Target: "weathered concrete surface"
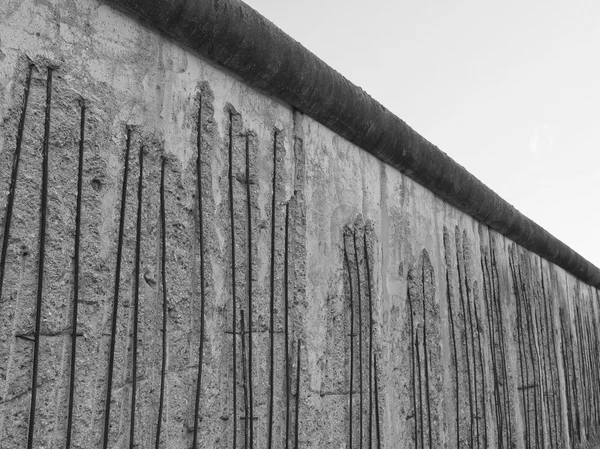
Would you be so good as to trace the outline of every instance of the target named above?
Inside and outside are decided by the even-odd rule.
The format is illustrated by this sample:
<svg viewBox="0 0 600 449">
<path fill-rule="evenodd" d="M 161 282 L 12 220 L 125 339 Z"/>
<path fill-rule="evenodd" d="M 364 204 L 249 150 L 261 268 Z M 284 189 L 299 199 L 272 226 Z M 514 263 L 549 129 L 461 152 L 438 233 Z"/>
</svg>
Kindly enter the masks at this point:
<svg viewBox="0 0 600 449">
<path fill-rule="evenodd" d="M 591 285 L 600 287 L 600 270 L 576 252 L 517 210 L 451 158 L 413 130 L 403 121 L 366 93 L 240 0 L 198 1 L 176 0 L 106 0 L 111 4 L 145 20 L 165 33 L 233 72 L 253 86 L 285 101 L 295 108 L 328 127 L 336 133 L 407 175 L 451 204 L 517 243 L 563 268 Z"/>
<path fill-rule="evenodd" d="M 291 447 L 382 447 L 574 447 L 588 443 L 600 420 L 600 297 L 597 290 L 454 208 L 427 189 L 288 105 L 251 88 L 232 75 L 129 16 L 92 0 L 37 2 L 0 0 L 0 179 L 3 258 L 0 313 L 0 448 L 64 447 L 72 421 L 71 447 L 129 447 L 135 375 L 134 446 L 155 447 L 175 448 L 284 447 L 287 438 Z M 46 243 L 40 248 L 44 137 L 48 142 Z M 75 259 L 79 155 L 82 122 L 84 131 L 79 260 Z M 71 383 L 74 299 L 78 295 L 75 377 Z M 45 254 L 39 309 L 38 305 L 40 254 Z M 33 374 L 37 375 L 36 400 L 31 414 Z M 70 385 L 74 385 L 72 419 L 68 411 Z M 37 336 L 39 364 L 34 370 L 34 344 Z M 12 214 L 9 210 L 11 185 L 15 185 Z M 106 399 L 112 371 L 111 402 Z M 133 353 L 137 322 L 137 358 Z M 16 154 L 20 163 L 13 179 Z"/>
</svg>

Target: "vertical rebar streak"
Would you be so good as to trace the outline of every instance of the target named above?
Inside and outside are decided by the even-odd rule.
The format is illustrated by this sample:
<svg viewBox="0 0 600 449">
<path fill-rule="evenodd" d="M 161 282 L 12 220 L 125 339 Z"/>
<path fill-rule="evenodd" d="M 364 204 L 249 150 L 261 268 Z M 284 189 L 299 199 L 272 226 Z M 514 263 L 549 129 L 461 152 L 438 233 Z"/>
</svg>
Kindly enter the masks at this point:
<svg viewBox="0 0 600 449">
<path fill-rule="evenodd" d="M 561 350 L 563 365 L 563 370 L 565 377 L 565 386 L 567 412 L 567 428 L 569 439 L 571 443 L 571 447 L 574 447 L 574 436 L 572 412 L 571 401 L 571 395 L 569 383 L 569 374 L 567 352 L 565 348 L 567 343 L 565 341 L 566 337 L 566 333 L 564 327 L 563 317 L 562 310 L 560 310 L 561 338 Z"/>
<path fill-rule="evenodd" d="M 463 295 L 463 281 L 460 274 L 460 263 L 458 249 L 458 243 L 457 241 L 456 262 L 456 268 L 458 272 L 458 278 L 459 292 L 463 315 L 463 324 L 465 336 L 465 354 L 467 362 L 467 379 L 469 386 L 469 410 L 471 419 L 470 434 L 470 439 L 471 443 L 470 447 L 474 448 L 473 439 L 473 423 L 475 420 L 475 416 L 473 412 L 473 392 L 471 386 L 471 363 L 469 355 L 469 335 L 467 329 L 467 310 L 465 307 L 465 298 Z M 467 297 L 467 303 L 466 307 L 470 308 L 471 307 L 468 303 L 468 294 Z M 475 365 L 475 360 L 473 360 L 473 365 Z M 473 344 L 472 339 L 470 344 Z"/>
<path fill-rule="evenodd" d="M 138 195 L 136 234 L 135 261 L 134 272 L 134 299 L 133 322 L 132 374 L 132 391 L 130 421 L 130 434 L 129 445 L 130 449 L 134 449 L 135 431 L 135 421 L 137 385 L 137 364 L 138 342 L 139 301 L 139 287 L 140 265 L 141 241 L 141 233 L 143 189 L 143 154 L 145 149 L 142 144 L 139 151 L 139 164 Z"/>
<path fill-rule="evenodd" d="M 522 386 L 528 385 L 528 379 L 527 368 L 523 369 L 523 355 L 524 349 L 522 349 L 522 343 L 523 339 L 522 334 L 521 303 L 522 302 L 520 297 L 518 280 L 514 266 L 514 258 L 509 252 L 509 266 L 513 280 L 513 285 L 516 303 L 516 310 L 517 314 L 516 318 L 517 324 L 517 340 L 519 352 L 518 356 L 521 375 L 521 382 Z M 521 387 L 521 393 L 525 417 L 525 437 L 526 447 L 530 447 L 529 439 L 529 406 L 527 398 L 527 393 L 525 389 Z"/>
<path fill-rule="evenodd" d="M 114 363 L 118 310 L 120 279 L 121 263 L 124 232 L 125 215 L 126 209 L 127 184 L 129 164 L 129 156 L 131 144 L 131 128 L 127 127 L 127 132 L 125 156 L 120 211 L 120 217 L 115 276 L 113 304 L 111 319 L 111 331 L 109 355 L 107 388 L 104 420 L 103 439 L 103 449 L 107 449 L 108 445 L 111 404 L 112 388 L 114 369 Z"/>
<path fill-rule="evenodd" d="M 160 392 L 157 423 L 157 428 L 155 445 L 155 449 L 160 448 L 160 438 L 162 426 L 162 419 L 164 403 L 166 371 L 167 353 L 167 292 L 166 269 L 166 223 L 165 200 L 165 171 L 166 159 L 163 155 L 161 167 L 160 194 L 160 211 L 161 233 L 161 270 L 162 292 L 162 350 L 161 371 Z"/>
<path fill-rule="evenodd" d="M 373 403 L 373 309 L 371 285 L 370 263 L 369 258 L 367 240 L 367 235 L 366 230 L 363 234 L 364 240 L 364 256 L 366 267 L 367 284 L 369 307 L 369 449 L 372 449 L 372 437 Z"/>
<path fill-rule="evenodd" d="M 35 422 L 35 411 L 37 395 L 37 386 L 40 344 L 40 336 L 42 307 L 46 233 L 47 211 L 48 175 L 48 169 L 50 126 L 51 101 L 52 97 L 52 78 L 53 70 L 50 66 L 47 73 L 45 114 L 44 131 L 42 153 L 43 157 L 42 166 L 41 198 L 40 213 L 39 244 L 38 276 L 37 283 L 37 291 L 35 315 L 35 321 L 32 380 L 27 447 L 29 449 L 33 447 L 34 430 Z"/>
<path fill-rule="evenodd" d="M 584 359 L 586 365 L 588 392 L 588 420 L 590 429 L 594 423 L 595 401 L 594 403 L 595 395 L 595 388 L 593 376 L 592 367 L 590 356 L 590 345 L 589 336 L 587 332 L 588 320 L 581 318 L 582 340 L 585 346 Z"/>
<path fill-rule="evenodd" d="M 577 442 L 581 441 L 579 409 L 579 402 L 577 386 L 577 379 L 575 369 L 574 351 L 573 344 L 572 325 L 569 318 L 565 320 L 568 326 L 567 341 L 569 346 L 567 348 L 567 360 L 569 364 L 570 376 L 572 387 L 572 395 L 571 407 L 574 411 L 572 409 L 573 425 L 574 425 L 573 432 L 573 446 L 575 442 L 575 436 L 577 436 Z M 569 360 L 569 355 L 570 357 L 570 363 Z"/>
<path fill-rule="evenodd" d="M 196 382 L 196 386 L 193 434 L 193 439 L 192 448 L 197 449 L 198 445 L 198 425 L 200 409 L 200 399 L 202 379 L 204 336 L 205 314 L 205 277 L 204 254 L 204 236 L 203 207 L 202 196 L 203 198 L 201 158 L 202 150 L 202 96 L 199 100 L 199 105 L 197 121 L 197 133 L 196 148 L 197 152 L 196 165 L 196 176 L 198 208 L 199 236 L 200 282 L 200 337 L 198 353 L 198 369 Z"/>
<path fill-rule="evenodd" d="M 550 425 L 551 416 L 548 381 L 548 369 L 550 368 L 546 363 L 543 345 L 542 349 L 541 358 L 538 350 L 538 370 L 540 378 L 541 387 L 540 388 L 540 407 L 543 413 L 545 407 L 546 412 L 546 419 L 549 435 L 549 447 L 552 447 L 552 429 Z M 544 330 L 542 326 L 541 318 L 538 314 L 534 314 L 535 324 L 538 330 L 538 335 L 543 344 L 544 334 Z M 542 442 L 542 446 L 545 447 L 544 418 L 542 414 L 542 424 L 541 428 Z M 545 401 L 543 400 L 545 391 Z"/>
<path fill-rule="evenodd" d="M 588 400 L 589 396 L 587 381 L 585 361 L 584 355 L 585 351 L 585 346 L 582 337 L 580 310 L 578 306 L 575 306 L 575 314 L 574 318 L 575 324 L 575 332 L 577 339 L 579 368 L 582 386 L 582 402 L 583 416 L 582 418 L 587 432 L 589 428 L 588 418 L 589 414 Z"/>
<path fill-rule="evenodd" d="M 276 202 L 277 157 L 277 140 L 278 134 L 275 129 L 273 140 L 273 167 L 272 190 L 271 225 L 271 243 L 270 266 L 270 356 L 269 379 L 269 405 L 268 428 L 268 449 L 272 449 L 273 413 L 274 385 L 274 318 L 275 308 L 274 304 L 275 300 L 274 294 L 275 270 L 275 256 Z"/>
<path fill-rule="evenodd" d="M 412 300 L 410 292 L 410 286 L 407 286 L 407 296 L 409 307 L 409 316 L 411 336 L 411 340 L 410 344 L 411 352 L 412 380 L 413 411 L 414 425 L 414 436 L 415 448 L 419 447 L 418 446 L 418 417 L 416 407 L 416 376 L 415 367 L 416 363 L 415 348 L 415 340 L 414 321 L 412 304 Z M 375 371 L 375 380 L 377 374 Z"/>
<path fill-rule="evenodd" d="M 248 134 L 246 137 L 246 186 L 247 204 L 248 260 L 248 377 L 249 399 L 249 421 L 250 443 L 250 449 L 253 449 L 254 436 L 253 433 L 254 426 L 253 419 L 253 359 L 252 355 L 253 345 L 253 292 L 252 287 L 253 283 L 252 250 L 252 216 L 251 212 L 252 208 L 250 182 L 250 138 Z"/>
<path fill-rule="evenodd" d="M 10 182 L 4 221 L 4 228 L 2 240 L 2 250 L 0 258 L 0 302 L 2 298 L 3 285 L 5 273 L 6 259 L 9 240 L 12 217 L 18 172 L 25 122 L 30 90 L 33 69 L 34 65 L 30 63 L 28 69 L 24 88 L 22 108 L 17 130 L 16 145 L 15 151 L 13 157 Z"/>
<path fill-rule="evenodd" d="M 245 326 L 244 313 L 244 309 L 240 309 L 240 327 L 241 339 L 242 361 L 242 381 L 244 396 L 244 448 L 248 449 L 248 428 L 249 420 L 248 399 L 247 378 L 246 357 Z"/>
<path fill-rule="evenodd" d="M 421 362 L 419 346 L 419 334 L 417 330 L 415 337 L 416 356 L 418 375 L 418 384 L 419 406 L 419 418 L 420 424 L 419 428 L 421 447 L 423 449 L 425 448 L 424 443 L 423 413 L 423 394 L 422 390 L 421 369 Z"/>
<path fill-rule="evenodd" d="M 520 262 L 517 266 L 519 277 L 519 281 L 523 291 L 523 296 L 522 297 L 525 303 L 525 322 L 527 333 L 527 341 L 529 349 L 529 356 L 531 363 L 531 367 L 533 378 L 533 407 L 535 419 L 535 442 L 536 448 L 539 444 L 540 436 L 540 431 L 538 407 L 538 391 L 540 383 L 536 374 L 533 345 L 531 340 L 535 338 L 532 321 L 533 311 L 532 312 L 531 302 L 521 271 L 521 266 Z M 542 442 L 542 446 L 544 446 L 543 441 Z"/>
<path fill-rule="evenodd" d="M 533 378 L 534 413 L 535 418 L 534 422 L 535 426 L 535 434 L 536 448 L 538 445 L 539 439 L 539 435 L 538 404 L 537 394 L 539 382 L 536 376 L 536 372 L 534 360 L 534 354 L 532 340 L 534 338 L 531 323 L 531 314 L 532 316 L 530 302 L 525 284 L 523 280 L 521 269 L 521 263 L 517 263 L 517 269 L 520 285 L 522 289 L 522 298 L 524 303 L 525 313 L 525 323 L 527 335 L 527 345 L 529 348 L 529 355 Z M 529 380 L 526 384 L 529 385 Z"/>
<path fill-rule="evenodd" d="M 595 424 L 598 425 L 600 421 L 599 410 L 600 405 L 599 401 L 600 389 L 600 369 L 597 350 L 597 336 L 593 334 L 591 329 L 598 329 L 598 327 L 595 318 L 592 318 L 588 324 L 588 331 L 589 337 L 591 341 L 591 345 L 590 357 L 592 358 L 591 362 L 593 362 L 594 383 L 595 387 Z"/>
<path fill-rule="evenodd" d="M 490 273 L 488 267 L 487 256 L 482 247 L 482 255 L 480 260 L 483 279 L 483 286 L 484 302 L 486 305 L 486 313 L 488 325 L 489 342 L 492 365 L 492 371 L 493 377 L 496 420 L 496 428 L 498 439 L 499 448 L 504 448 L 503 433 L 503 421 L 502 406 L 500 398 L 498 372 L 496 350 L 495 329 L 492 310 L 493 296 L 491 284 Z M 482 367 L 482 378 L 483 376 L 483 362 L 480 362 Z M 480 358 L 482 353 L 481 344 L 480 346 Z"/>
<path fill-rule="evenodd" d="M 590 393 L 591 399 L 590 399 L 592 410 L 592 415 L 590 418 L 593 424 L 598 424 L 597 411 L 597 390 L 598 386 L 597 371 L 593 361 L 593 355 L 594 349 L 593 340 L 591 336 L 590 323 L 591 320 L 586 320 L 585 325 L 585 337 L 587 344 L 588 351 L 587 352 L 587 360 L 589 372 L 591 389 Z"/>
<path fill-rule="evenodd" d="M 548 313 L 549 303 L 552 299 L 547 297 L 544 279 L 543 260 L 540 255 L 539 262 L 540 260 L 540 272 L 542 292 L 542 297 L 544 305 L 544 314 L 546 326 L 546 344 L 548 355 L 548 367 L 550 371 L 550 381 L 552 389 L 552 407 L 553 411 L 554 435 L 555 448 L 559 448 L 558 437 L 559 427 L 557 419 L 555 386 L 554 369 L 551 354 L 556 349 L 554 343 L 554 336 L 552 335 L 553 339 L 553 343 L 550 342 L 550 334 L 553 333 L 554 326 L 550 327 L 551 320 L 549 318 Z"/>
<path fill-rule="evenodd" d="M 586 429 L 588 429 L 588 433 L 591 426 L 592 401 L 593 395 L 591 389 L 590 377 L 589 370 L 588 357 L 587 359 L 588 349 L 587 342 L 585 337 L 584 330 L 583 321 L 581 317 L 581 311 L 579 308 L 578 312 L 579 318 L 580 336 L 581 334 L 580 341 L 583 364 L 585 376 L 585 381 L 587 392 L 586 396 L 587 398 L 587 414 Z"/>
<path fill-rule="evenodd" d="M 425 275 L 425 265 L 423 262 L 422 267 L 422 276 L 423 322 L 423 338 L 424 356 L 425 388 L 425 395 L 427 408 L 428 428 L 428 439 L 429 447 L 432 448 L 431 409 L 430 404 L 429 381 L 429 366 L 428 359 L 429 359 L 427 347 L 426 316 L 426 306 Z"/>
<path fill-rule="evenodd" d="M 362 321 L 362 289 L 360 277 L 360 266 L 358 256 L 358 248 L 356 242 L 356 229 L 353 233 L 354 254 L 357 271 L 358 303 L 358 308 L 359 328 L 358 332 L 359 344 L 359 399 L 359 448 L 362 449 L 363 439 L 363 368 L 362 361 L 363 357 L 362 346 L 362 332 L 363 328 Z"/>
<path fill-rule="evenodd" d="M 593 359 L 593 363 L 594 373 L 595 379 L 594 384 L 596 388 L 595 395 L 596 412 L 595 413 L 595 422 L 597 426 L 600 422 L 600 364 L 598 350 L 598 341 L 596 333 L 592 333 L 592 329 L 598 329 L 597 321 L 594 316 L 590 321 L 589 326 L 588 332 L 589 332 L 592 345 L 590 355 Z"/>
<path fill-rule="evenodd" d="M 76 206 L 76 220 L 74 250 L 74 274 L 72 323 L 70 373 L 68 403 L 66 446 L 67 449 L 71 448 L 75 384 L 76 352 L 79 290 L 79 280 L 80 272 L 79 268 L 80 258 L 81 213 L 83 173 L 84 146 L 85 134 L 85 126 L 86 108 L 85 103 L 82 99 L 80 102 L 80 133 L 78 163 L 77 193 Z"/>
<path fill-rule="evenodd" d="M 301 351 L 301 342 L 298 338 L 297 345 L 297 355 L 296 378 L 296 385 L 295 408 L 295 440 L 294 449 L 298 449 L 299 445 L 299 418 L 300 396 L 300 375 L 301 371 L 300 367 L 301 357 L 300 359 Z"/>
<path fill-rule="evenodd" d="M 343 234 L 344 248 L 344 257 L 348 272 L 349 286 L 350 312 L 350 376 L 349 399 L 349 449 L 352 449 L 353 445 L 353 377 L 354 363 L 353 354 L 354 346 L 353 342 L 354 338 L 354 323 L 353 290 L 351 271 L 349 260 L 347 253 L 346 240 L 346 236 Z"/>
<path fill-rule="evenodd" d="M 594 316 L 590 325 L 595 330 L 593 340 L 594 345 L 593 350 L 594 364 L 595 368 L 594 371 L 596 375 L 596 408 L 597 412 L 596 417 L 596 424 L 600 423 L 600 352 L 598 349 L 598 320 Z M 596 290 L 596 294 L 598 297 L 598 290 Z"/>
<path fill-rule="evenodd" d="M 231 239 L 231 265 L 232 271 L 231 275 L 232 281 L 232 324 L 233 372 L 233 449 L 237 449 L 237 341 L 236 337 L 237 329 L 236 278 L 235 273 L 236 265 L 234 208 L 233 201 L 234 199 L 233 190 L 233 114 L 231 111 L 229 114 L 230 119 L 228 151 L 229 165 L 228 169 L 229 185 L 229 201 L 230 217 Z"/>
<path fill-rule="evenodd" d="M 577 381 L 578 380 L 575 369 L 575 361 L 574 356 L 575 350 L 573 340 L 573 332 L 572 328 L 573 326 L 571 322 L 569 322 L 569 331 L 568 335 L 569 343 L 570 348 L 569 349 L 568 354 L 570 354 L 571 360 L 571 377 L 573 385 L 575 415 L 575 422 L 577 433 L 577 441 L 581 443 L 581 431 L 580 408 L 580 391 L 578 390 Z"/>
<path fill-rule="evenodd" d="M 377 445 L 377 449 L 381 449 L 381 432 L 380 428 L 379 407 L 379 401 L 377 375 L 377 357 L 374 353 L 374 379 L 375 401 L 375 405 L 376 425 Z"/>
<path fill-rule="evenodd" d="M 508 443 L 507 448 L 512 442 L 512 423 L 511 414 L 510 395 L 507 390 L 508 380 L 508 371 L 506 363 L 506 342 L 504 338 L 502 304 L 500 298 L 500 289 L 498 272 L 495 252 L 493 247 L 494 241 L 489 234 L 490 254 L 490 261 L 492 285 L 492 296 L 494 300 L 494 311 L 498 325 L 500 347 L 501 365 L 504 382 L 503 383 L 503 402 L 507 423 L 506 427 Z"/>
<path fill-rule="evenodd" d="M 481 397 L 482 407 L 483 429 L 484 447 L 488 447 L 487 424 L 486 399 L 485 401 L 486 391 L 486 385 L 484 367 L 483 354 L 481 340 L 480 322 L 478 313 L 477 304 L 477 300 L 475 300 L 474 304 L 475 322 L 477 331 L 478 347 L 480 367 L 481 380 L 482 384 L 482 393 Z"/>
<path fill-rule="evenodd" d="M 446 266 L 446 294 L 448 305 L 448 310 L 450 325 L 454 356 L 455 387 L 455 393 L 456 399 L 455 403 L 456 425 L 456 448 L 460 448 L 460 424 L 459 419 L 460 415 L 459 408 L 459 387 L 458 364 L 458 354 L 457 350 L 454 319 L 452 309 L 452 300 L 450 292 L 450 275 L 449 273 L 450 267 Z"/>
<path fill-rule="evenodd" d="M 285 208 L 285 231 L 284 264 L 284 309 L 285 313 L 284 317 L 285 355 L 286 396 L 286 406 L 285 429 L 285 448 L 288 449 L 289 445 L 290 427 L 290 376 L 289 343 L 289 291 L 288 293 L 289 273 L 288 267 L 289 259 L 289 249 L 288 245 L 289 241 L 289 202 L 287 202 Z"/>
<path fill-rule="evenodd" d="M 463 237 L 463 270 L 465 286 L 466 299 L 470 331 L 471 331 L 471 348 L 473 367 L 473 393 L 475 404 L 475 420 L 476 432 L 477 446 L 479 449 L 480 445 L 479 402 L 478 397 L 477 374 L 477 365 L 474 330 L 472 314 L 473 316 L 472 306 L 471 289 L 469 282 L 468 270 L 464 247 L 465 247 L 466 241 L 465 237 Z"/>
<path fill-rule="evenodd" d="M 473 425 L 474 419 L 472 394 L 469 350 L 467 326 L 467 312 L 465 306 L 465 298 L 463 292 L 463 281 L 461 275 L 461 268 L 459 251 L 460 241 L 460 235 L 457 228 L 456 241 L 456 247 L 457 267 L 459 286 L 459 295 L 462 311 L 465 345 L 465 354 L 467 365 L 468 396 L 469 398 L 470 422 L 470 447 L 474 449 L 473 438 Z"/>
<path fill-rule="evenodd" d="M 574 348 L 573 343 L 572 326 L 569 322 L 569 334 L 570 350 L 569 352 L 571 356 L 571 376 L 573 383 L 574 396 L 575 412 L 575 422 L 577 430 L 577 438 L 578 442 L 581 442 L 581 423 L 579 409 L 580 402 L 579 399 L 579 395 L 580 391 L 578 391 L 577 380 L 575 369 Z"/>
<path fill-rule="evenodd" d="M 589 320 L 585 320 L 581 319 L 582 339 L 585 345 L 584 360 L 586 364 L 586 368 L 588 379 L 588 395 L 589 399 L 588 404 L 588 414 L 589 412 L 588 423 L 590 429 L 595 422 L 595 391 L 596 387 L 592 365 L 592 361 L 590 356 L 591 348 L 591 342 L 589 336 Z"/>
<path fill-rule="evenodd" d="M 493 314 L 497 327 L 498 338 L 500 349 L 500 375 L 503 380 L 502 384 L 503 414 L 503 418 L 506 422 L 505 429 L 506 429 L 507 447 L 511 447 L 512 441 L 512 418 L 510 398 L 510 394 L 508 391 L 508 370 L 506 362 L 506 341 L 504 335 L 502 305 L 500 298 L 500 289 L 495 252 L 493 248 L 493 241 L 490 237 L 490 272 L 492 283 Z"/>
</svg>

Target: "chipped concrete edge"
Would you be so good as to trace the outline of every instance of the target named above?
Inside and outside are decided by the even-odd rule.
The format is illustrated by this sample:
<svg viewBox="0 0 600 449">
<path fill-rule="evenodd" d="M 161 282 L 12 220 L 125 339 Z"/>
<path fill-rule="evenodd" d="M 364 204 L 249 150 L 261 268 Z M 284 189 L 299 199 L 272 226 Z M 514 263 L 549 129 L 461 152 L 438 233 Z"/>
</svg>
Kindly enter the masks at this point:
<svg viewBox="0 0 600 449">
<path fill-rule="evenodd" d="M 416 132 L 361 89 L 349 81 L 253 9 L 239 0 L 105 0 L 109 5 L 137 16 L 168 35 L 239 76 L 250 85 L 280 99 L 326 126 L 336 133 L 413 179 L 452 205 L 529 250 L 557 265 L 594 287 L 600 287 L 600 269 L 517 210 L 463 167 Z"/>
</svg>

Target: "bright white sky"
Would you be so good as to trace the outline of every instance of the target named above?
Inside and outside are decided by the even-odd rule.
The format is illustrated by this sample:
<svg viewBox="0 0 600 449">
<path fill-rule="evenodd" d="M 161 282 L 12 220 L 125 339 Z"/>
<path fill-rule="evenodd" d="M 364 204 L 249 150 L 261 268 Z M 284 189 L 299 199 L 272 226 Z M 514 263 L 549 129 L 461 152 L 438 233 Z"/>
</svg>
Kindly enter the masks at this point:
<svg viewBox="0 0 600 449">
<path fill-rule="evenodd" d="M 598 206 L 600 169 L 600 0 L 376 0 L 244 0 L 250 5 L 392 111 L 521 211 L 600 268 L 600 210 Z"/>
</svg>

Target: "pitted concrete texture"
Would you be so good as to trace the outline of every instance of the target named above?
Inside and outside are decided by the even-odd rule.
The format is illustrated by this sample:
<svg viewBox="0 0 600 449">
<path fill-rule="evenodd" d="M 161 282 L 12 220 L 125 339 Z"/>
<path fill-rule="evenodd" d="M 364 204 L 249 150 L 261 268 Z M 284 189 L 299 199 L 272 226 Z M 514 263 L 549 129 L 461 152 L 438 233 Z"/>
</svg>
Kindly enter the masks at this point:
<svg viewBox="0 0 600 449">
<path fill-rule="evenodd" d="M 427 189 L 283 102 L 265 94 L 132 17 L 93 0 L 0 1 L 0 419 L 0 447 L 147 448 L 356 448 L 593 447 L 600 420 L 600 296 L 599 291 L 449 205 Z"/>
</svg>

